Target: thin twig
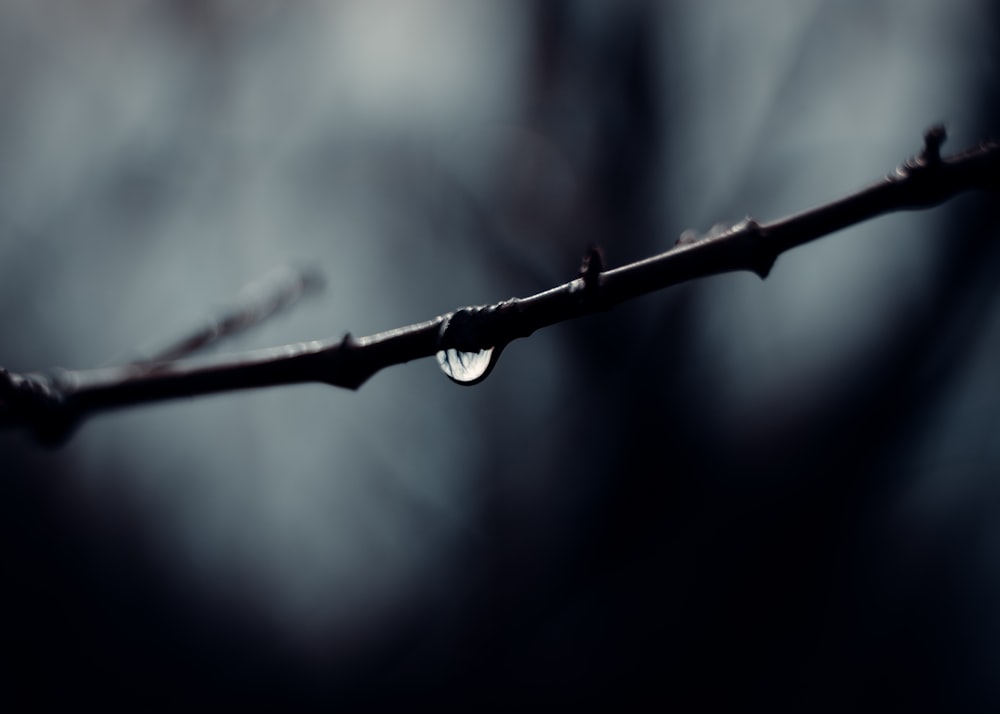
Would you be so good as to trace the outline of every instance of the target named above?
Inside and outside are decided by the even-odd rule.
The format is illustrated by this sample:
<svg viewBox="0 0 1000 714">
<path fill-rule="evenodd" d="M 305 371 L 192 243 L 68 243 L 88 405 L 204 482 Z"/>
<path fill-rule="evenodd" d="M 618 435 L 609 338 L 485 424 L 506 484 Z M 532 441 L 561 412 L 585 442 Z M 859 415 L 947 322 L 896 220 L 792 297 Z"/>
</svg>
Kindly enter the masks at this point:
<svg viewBox="0 0 1000 714">
<path fill-rule="evenodd" d="M 315 341 L 207 359 L 133 364 L 96 370 L 17 374 L 0 369 L 0 426 L 29 427 L 43 442 L 57 442 L 67 436 L 82 418 L 97 411 L 155 401 L 249 388 L 317 381 L 355 390 L 382 368 L 437 354 L 447 375 L 462 383 L 474 384 L 487 376 L 507 343 L 546 326 L 610 308 L 635 297 L 685 281 L 715 274 L 747 270 L 765 278 L 780 253 L 883 213 L 932 207 L 966 190 L 1000 188 L 1000 145 L 991 142 L 959 155 L 942 159 L 939 150 L 945 136 L 940 126 L 926 132 L 922 151 L 875 184 L 838 200 L 765 225 L 748 218 L 727 229 L 700 236 L 686 231 L 671 251 L 605 272 L 598 251 L 589 251 L 579 278 L 541 293 L 488 306 L 466 307 L 424 322 L 361 338 Z"/>
<path fill-rule="evenodd" d="M 289 266 L 279 266 L 257 280 L 245 286 L 236 297 L 234 303 L 199 327 L 150 355 L 141 358 L 132 362 L 136 364 L 174 361 L 204 349 L 222 339 L 244 331 L 259 324 L 276 313 L 294 304 L 305 294 L 322 289 L 324 282 L 321 275 L 313 271 L 296 269 Z"/>
</svg>

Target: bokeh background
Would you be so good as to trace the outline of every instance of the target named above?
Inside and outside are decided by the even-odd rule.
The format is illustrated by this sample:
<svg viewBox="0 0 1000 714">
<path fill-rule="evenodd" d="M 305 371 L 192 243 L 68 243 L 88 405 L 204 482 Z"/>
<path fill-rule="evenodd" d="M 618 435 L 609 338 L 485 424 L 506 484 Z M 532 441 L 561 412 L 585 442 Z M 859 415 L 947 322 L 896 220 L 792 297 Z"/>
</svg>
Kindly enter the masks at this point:
<svg viewBox="0 0 1000 714">
<path fill-rule="evenodd" d="M 965 196 L 928 213 L 887 216 L 781 256 L 767 281 L 736 273 L 681 286 L 512 344 L 486 383 L 461 389 L 427 360 L 387 369 L 355 393 L 312 384 L 167 403 L 94 417 L 62 448 L 44 451 L 21 433 L 0 433 L 0 558 L 2 597 L 0 696 L 8 705 L 96 704 L 129 710 L 189 707 L 489 708 L 643 699 L 654 708 L 994 710 L 1000 705 L 1000 383 L 993 365 L 1000 350 L 998 206 L 992 196 Z M 923 129 L 943 120 L 951 151 L 971 147 L 1000 128 L 1000 15 L 989 0 L 613 2 L 282 2 L 263 0 L 2 0 L 0 13 L 0 364 L 12 370 L 92 367 L 132 359 L 185 332 L 275 265 L 290 263 L 322 272 L 328 289 L 215 352 L 391 329 L 463 306 L 530 294 L 574 278 L 587 244 L 598 243 L 613 266 L 668 249 L 682 230 L 752 216 L 766 221 L 861 188 L 919 150 Z"/>
</svg>

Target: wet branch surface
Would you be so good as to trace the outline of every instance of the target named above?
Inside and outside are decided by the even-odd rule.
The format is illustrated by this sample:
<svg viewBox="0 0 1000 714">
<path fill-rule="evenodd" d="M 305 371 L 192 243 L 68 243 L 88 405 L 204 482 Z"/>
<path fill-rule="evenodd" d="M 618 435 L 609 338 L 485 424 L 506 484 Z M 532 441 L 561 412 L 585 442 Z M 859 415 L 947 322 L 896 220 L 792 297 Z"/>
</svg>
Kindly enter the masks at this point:
<svg viewBox="0 0 1000 714">
<path fill-rule="evenodd" d="M 18 374 L 0 368 L 0 427 L 29 428 L 42 444 L 63 442 L 84 417 L 96 412 L 155 401 L 258 387 L 315 381 L 355 390 L 382 368 L 436 355 L 445 373 L 459 383 L 474 384 L 488 376 L 505 346 L 515 339 L 528 336 L 540 328 L 610 308 L 627 300 L 683 282 L 720 273 L 749 270 L 764 279 L 780 254 L 792 248 L 885 213 L 933 207 L 964 191 L 1000 189 L 1000 144 L 991 141 L 963 154 L 943 158 L 939 152 L 946 135 L 940 126 L 926 132 L 921 152 L 869 187 L 813 209 L 762 225 L 749 217 L 733 226 L 701 235 L 687 230 L 670 251 L 624 266 L 605 271 L 598 250 L 589 251 L 577 278 L 539 294 L 489 305 L 462 308 L 427 321 L 360 338 L 348 334 L 337 340 L 319 340 L 205 359 L 180 359 L 219 336 L 253 324 L 290 302 L 316 281 L 308 276 L 279 287 L 272 297 L 259 298 L 253 309 L 238 309 L 158 354 L 155 359 L 100 369 Z"/>
</svg>

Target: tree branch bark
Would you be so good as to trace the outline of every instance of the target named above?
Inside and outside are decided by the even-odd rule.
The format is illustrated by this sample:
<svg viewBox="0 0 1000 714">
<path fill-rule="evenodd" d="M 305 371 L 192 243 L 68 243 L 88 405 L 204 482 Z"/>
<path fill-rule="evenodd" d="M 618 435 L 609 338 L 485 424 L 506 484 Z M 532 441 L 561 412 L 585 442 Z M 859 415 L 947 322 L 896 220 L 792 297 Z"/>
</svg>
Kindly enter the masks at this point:
<svg viewBox="0 0 1000 714">
<path fill-rule="evenodd" d="M 200 360 L 167 360 L 90 370 L 16 374 L 0 368 L 0 427 L 28 427 L 42 443 L 57 443 L 65 439 L 84 417 L 99 411 L 155 401 L 257 387 L 315 381 L 355 390 L 384 367 L 435 355 L 447 375 L 459 383 L 474 384 L 487 377 L 507 343 L 547 326 L 613 307 L 625 301 L 682 282 L 716 274 L 747 270 L 765 278 L 782 252 L 885 213 L 933 207 L 964 191 L 1000 189 L 1000 144 L 989 142 L 962 154 L 942 159 L 939 149 L 946 135 L 940 126 L 926 132 L 922 151 L 871 186 L 829 203 L 764 225 L 748 218 L 728 228 L 700 235 L 687 230 L 669 251 L 632 264 L 604 271 L 598 251 L 587 253 L 580 277 L 539 294 L 489 305 L 463 308 L 424 322 L 360 338 L 348 334 L 338 340 L 315 341 Z"/>
</svg>

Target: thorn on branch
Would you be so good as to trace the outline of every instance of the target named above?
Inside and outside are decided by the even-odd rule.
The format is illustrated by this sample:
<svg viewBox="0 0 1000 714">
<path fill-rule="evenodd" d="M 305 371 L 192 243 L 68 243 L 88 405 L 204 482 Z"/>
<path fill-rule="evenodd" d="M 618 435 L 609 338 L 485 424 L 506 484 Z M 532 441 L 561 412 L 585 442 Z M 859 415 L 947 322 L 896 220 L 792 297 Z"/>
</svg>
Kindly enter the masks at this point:
<svg viewBox="0 0 1000 714">
<path fill-rule="evenodd" d="M 600 286 L 600 274 L 604 269 L 604 264 L 603 255 L 599 246 L 590 245 L 582 260 L 579 275 L 583 282 L 583 299 L 588 302 L 596 295 Z"/>
<path fill-rule="evenodd" d="M 921 163 L 928 165 L 939 164 L 941 161 L 940 149 L 947 138 L 947 133 L 943 124 L 935 124 L 924 133 L 924 146 L 919 157 Z"/>
</svg>

